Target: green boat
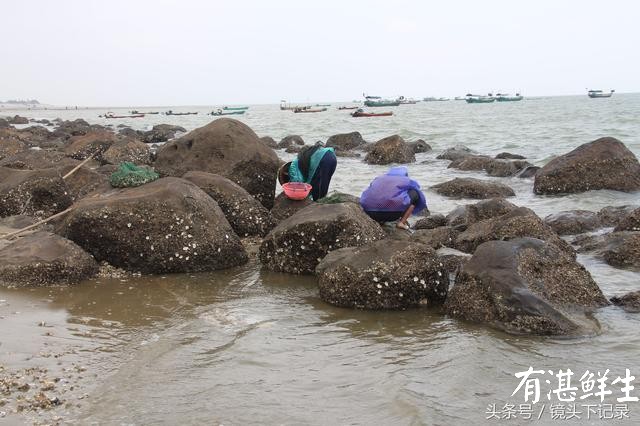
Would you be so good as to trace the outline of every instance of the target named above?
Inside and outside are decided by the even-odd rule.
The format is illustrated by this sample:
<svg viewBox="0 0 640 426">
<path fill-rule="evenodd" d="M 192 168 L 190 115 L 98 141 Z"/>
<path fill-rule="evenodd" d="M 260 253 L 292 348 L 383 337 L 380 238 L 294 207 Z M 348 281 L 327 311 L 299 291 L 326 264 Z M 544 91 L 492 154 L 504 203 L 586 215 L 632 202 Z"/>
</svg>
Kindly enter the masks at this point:
<svg viewBox="0 0 640 426">
<path fill-rule="evenodd" d="M 522 97 L 519 93 L 516 93 L 515 97 L 508 94 L 502 94 L 498 93 L 496 96 L 496 101 L 501 102 L 509 102 L 520 101 L 523 99 L 523 95 Z"/>
<path fill-rule="evenodd" d="M 222 110 L 231 111 L 248 110 L 249 108 L 248 106 L 238 107 L 228 107 L 226 106 L 222 108 L 224 109 Z"/>
<path fill-rule="evenodd" d="M 246 112 L 245 110 L 235 111 L 223 112 L 222 110 L 218 110 L 218 111 L 211 112 L 210 115 L 215 116 L 237 115 L 241 115 L 245 113 Z"/>
<path fill-rule="evenodd" d="M 495 101 L 497 99 L 491 94 L 486 95 L 488 96 L 480 95 L 479 95 L 467 94 L 465 99 L 467 103 L 491 103 Z"/>
<path fill-rule="evenodd" d="M 381 107 L 398 106 L 400 105 L 400 101 L 383 100 L 373 100 L 369 99 L 364 102 L 364 106 L 371 107 Z"/>
</svg>

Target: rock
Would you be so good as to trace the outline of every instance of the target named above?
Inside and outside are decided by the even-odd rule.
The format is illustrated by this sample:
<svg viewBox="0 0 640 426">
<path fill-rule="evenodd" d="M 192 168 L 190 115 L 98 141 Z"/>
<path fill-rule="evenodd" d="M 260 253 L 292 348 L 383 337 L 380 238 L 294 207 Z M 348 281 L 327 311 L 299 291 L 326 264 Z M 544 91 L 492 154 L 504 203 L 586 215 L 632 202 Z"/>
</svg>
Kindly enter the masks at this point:
<svg viewBox="0 0 640 426">
<path fill-rule="evenodd" d="M 460 206 L 455 209 L 446 216 L 446 224 L 460 230 L 464 230 L 472 224 L 477 222 L 506 214 L 519 207 L 503 198 L 492 198 L 490 199 L 481 201 L 477 203 L 468 205 Z"/>
<path fill-rule="evenodd" d="M 305 145 L 304 141 L 301 136 L 297 135 L 291 135 L 284 137 L 278 144 L 278 148 L 282 149 L 290 147 L 296 145 L 300 146 L 304 146 Z"/>
<path fill-rule="evenodd" d="M 443 159 L 452 161 L 468 156 L 473 155 L 473 151 L 469 148 L 463 145 L 456 145 L 455 147 L 449 148 L 435 158 L 439 159 Z"/>
<path fill-rule="evenodd" d="M 428 152 L 432 150 L 432 147 L 422 139 L 418 139 L 418 140 L 411 142 L 409 142 L 409 145 L 412 149 L 414 153 L 423 153 Z"/>
<path fill-rule="evenodd" d="M 583 145 L 568 153 L 552 160 L 536 174 L 534 185 L 534 193 L 541 194 L 576 193 L 591 190 L 607 189 L 628 192 L 640 190 L 640 164 L 634 154 L 621 142 L 615 138 L 605 137 Z"/>
<path fill-rule="evenodd" d="M 487 165 L 494 160 L 490 157 L 481 155 L 467 155 L 454 160 L 449 164 L 448 168 L 453 168 L 465 171 L 480 170 L 484 170 Z"/>
<path fill-rule="evenodd" d="M 330 204 L 343 203 L 347 202 L 354 203 L 360 206 L 360 198 L 356 196 L 349 194 L 344 193 L 337 191 L 332 191 L 326 196 L 316 201 L 321 204 Z"/>
<path fill-rule="evenodd" d="M 138 165 L 147 165 L 151 163 L 151 153 L 148 145 L 138 140 L 128 138 L 116 141 L 101 155 L 102 159 L 105 163 L 117 165 L 123 162 L 131 162 Z"/>
<path fill-rule="evenodd" d="M 0 137 L 0 161 L 6 158 L 27 150 L 28 148 L 27 144 L 19 140 L 11 138 L 10 140 L 9 138 L 5 139 Z"/>
<path fill-rule="evenodd" d="M 54 132 L 55 135 L 60 136 L 66 136 L 67 138 L 71 136 L 77 136 L 84 135 L 90 132 L 93 127 L 83 119 L 77 119 L 73 121 L 58 121 L 58 126 Z"/>
<path fill-rule="evenodd" d="M 602 256 L 608 264 L 614 267 L 640 269 L 640 232 L 624 231 L 607 234 L 604 238 L 604 243 L 602 251 Z"/>
<path fill-rule="evenodd" d="M 456 248 L 464 252 L 473 253 L 480 244 L 493 240 L 509 240 L 524 237 L 528 237 L 540 239 L 550 243 L 558 247 L 563 251 L 575 257 L 575 253 L 569 244 L 563 240 L 532 211 L 524 207 L 519 207 L 503 215 L 497 216 L 474 223 L 458 236 L 456 240 Z"/>
<path fill-rule="evenodd" d="M 432 229 L 447 225 L 446 224 L 446 219 L 444 215 L 440 214 L 434 214 L 417 220 L 413 227 L 413 228 L 417 230 L 424 229 Z"/>
<path fill-rule="evenodd" d="M 4 118 L 0 118 L 0 128 L 8 128 L 12 127 L 9 122 L 5 119 Z"/>
<path fill-rule="evenodd" d="M 34 170 L 52 168 L 70 165 L 77 165 L 79 161 L 66 157 L 63 153 L 56 151 L 33 149 L 28 149 L 7 157 L 0 161 L 0 166 L 14 169 L 27 170 Z"/>
<path fill-rule="evenodd" d="M 460 198 L 469 198 L 480 199 L 515 196 L 514 191 L 509 187 L 503 184 L 489 181 L 472 178 L 457 178 L 431 187 L 439 194 L 451 197 Z"/>
<path fill-rule="evenodd" d="M 522 160 L 513 160 L 497 159 L 493 159 L 485 165 L 485 170 L 489 176 L 498 177 L 506 177 L 513 176 L 517 174 L 522 170 L 532 165 L 526 161 Z"/>
<path fill-rule="evenodd" d="M 494 157 L 497 159 L 506 159 L 519 160 L 523 160 L 527 158 L 523 156 L 518 154 L 514 154 L 507 152 L 503 152 L 498 154 Z"/>
<path fill-rule="evenodd" d="M 265 236 L 276 224 L 269 211 L 243 188 L 231 181 L 221 176 L 204 172 L 188 172 L 182 178 L 193 183 L 203 190 L 217 202 L 234 231 L 241 237 L 252 236 Z"/>
<path fill-rule="evenodd" d="M 295 145 L 291 145 L 285 149 L 285 152 L 289 153 L 293 153 L 297 154 L 298 153 L 302 150 L 303 146 Z"/>
<path fill-rule="evenodd" d="M 93 154 L 93 158 L 102 163 L 106 162 L 102 155 L 115 143 L 116 139 L 115 135 L 113 133 L 106 131 L 101 131 L 99 132 L 90 132 L 80 136 L 76 136 L 69 139 L 64 151 L 67 156 L 79 160 L 83 160 Z"/>
<path fill-rule="evenodd" d="M 621 219 L 617 226 L 615 227 L 614 231 L 640 231 L 640 208 L 637 208 L 629 213 L 628 215 Z"/>
<path fill-rule="evenodd" d="M 283 191 L 274 199 L 274 204 L 270 212 L 273 218 L 278 222 L 279 222 L 288 218 L 300 210 L 314 203 L 309 197 L 303 200 L 292 200 L 286 197 Z"/>
<path fill-rule="evenodd" d="M 272 137 L 268 136 L 265 136 L 260 138 L 260 140 L 267 146 L 273 149 L 277 149 L 278 148 L 278 144 Z"/>
<path fill-rule="evenodd" d="M 359 247 L 347 247 L 329 253 L 316 268 L 320 297 L 323 301 L 337 306 L 364 309 L 404 309 L 427 305 L 434 305 L 442 303 L 446 297 L 448 282 L 444 268 L 433 250 L 421 244 L 389 240 L 383 240 Z"/>
<path fill-rule="evenodd" d="M 36 218 L 30 216 L 24 215 L 15 215 L 11 216 L 0 218 L 0 229 L 5 229 L 7 232 L 0 231 L 0 234 L 10 233 L 11 232 L 16 231 L 34 224 L 38 221 Z"/>
<path fill-rule="evenodd" d="M 228 268 L 246 263 L 248 258 L 244 248 L 215 201 L 194 184 L 182 179 L 170 177 L 160 179 L 138 187 L 114 190 L 96 197 L 84 198 L 75 204 L 74 210 L 67 214 L 58 228 L 58 233 L 72 240 L 89 252 L 100 262 L 105 261 L 114 266 L 128 271 L 146 273 L 201 272 Z"/>
<path fill-rule="evenodd" d="M 118 134 L 121 136 L 134 139 L 138 139 L 143 137 L 144 136 L 144 132 L 137 131 L 131 128 L 127 127 L 125 127 L 118 131 Z"/>
<path fill-rule="evenodd" d="M 354 158 L 358 158 L 362 156 L 361 155 L 360 153 L 355 153 L 351 151 L 344 151 L 336 150 L 335 153 L 336 157 Z"/>
<path fill-rule="evenodd" d="M 598 215 L 594 212 L 583 210 L 573 210 L 569 211 L 564 211 L 547 216 L 543 222 L 560 235 L 573 235 L 587 232 L 595 230 L 602 226 Z"/>
<path fill-rule="evenodd" d="M 426 245 L 434 249 L 438 249 L 442 247 L 454 247 L 459 231 L 447 226 L 443 226 L 432 229 L 426 229 L 416 230 L 411 236 L 410 240 Z"/>
<path fill-rule="evenodd" d="M 366 156 L 364 160 L 366 163 L 371 164 L 384 165 L 394 163 L 398 163 L 402 164 L 415 162 L 415 156 L 411 147 L 398 135 L 393 135 L 377 141 Z"/>
<path fill-rule="evenodd" d="M 167 124 L 160 124 L 158 125 L 154 125 L 151 130 L 147 131 L 142 134 L 142 141 L 145 143 L 158 143 L 165 142 L 176 137 L 176 133 L 186 133 L 186 129 L 180 126 Z"/>
<path fill-rule="evenodd" d="M 534 178 L 537 173 L 540 169 L 540 167 L 536 166 L 528 166 L 518 173 L 517 177 L 520 178 Z"/>
<path fill-rule="evenodd" d="M 0 217 L 23 214 L 33 216 L 42 219 L 64 210 L 71 205 L 72 201 L 69 195 L 69 190 L 57 169 L 31 170 L 19 170 L 0 167 Z"/>
<path fill-rule="evenodd" d="M 614 305 L 622 307 L 626 312 L 632 313 L 636 313 L 640 312 L 640 291 L 634 291 L 619 297 L 612 297 L 610 300 Z"/>
<path fill-rule="evenodd" d="M 347 133 L 334 135 L 328 138 L 326 142 L 326 147 L 333 147 L 337 151 L 349 151 L 358 148 L 366 143 L 360 133 L 356 131 L 356 132 Z"/>
<path fill-rule="evenodd" d="M 223 176 L 238 184 L 259 200 L 268 209 L 272 208 L 275 191 L 276 177 L 280 162 L 274 150 L 265 146 L 248 126 L 237 120 L 226 118 L 220 118 L 203 127 L 197 129 L 180 138 L 166 143 L 159 151 L 154 165 L 157 171 L 164 175 L 181 176 L 190 171 L 203 171 Z"/>
<path fill-rule="evenodd" d="M 109 183 L 109 175 L 102 174 L 83 165 L 64 181 L 67 187 L 72 200 L 76 201 L 96 191 L 102 192 L 106 192 L 112 189 L 111 185 Z M 63 176 L 70 172 L 76 166 L 70 165 L 61 168 L 59 173 Z"/>
<path fill-rule="evenodd" d="M 450 274 L 456 275 L 459 271 L 462 266 L 472 257 L 470 254 L 466 253 L 447 247 L 442 247 L 435 252 L 438 258 L 443 265 L 443 268 Z"/>
<path fill-rule="evenodd" d="M 473 256 L 461 269 L 445 303 L 445 310 L 449 315 L 469 321 L 486 324 L 512 333 L 546 335 L 563 335 L 580 333 L 590 321 L 586 315 L 596 308 L 606 306 L 608 302 L 587 270 L 567 254 L 552 244 L 534 238 L 522 238 L 509 241 L 490 241 L 479 246 Z M 591 322 L 591 328 L 597 327 Z"/>
<path fill-rule="evenodd" d="M 318 264 L 329 252 L 340 248 L 364 245 L 384 238 L 385 234 L 377 223 L 364 213 L 360 207 L 352 203 L 343 203 L 327 205 L 314 203 L 283 221 L 266 236 L 260 248 L 260 259 L 264 267 L 270 270 L 298 274 L 312 274 Z"/>
<path fill-rule="evenodd" d="M 9 124 L 16 125 L 20 125 L 27 124 L 29 123 L 29 119 L 25 117 L 22 117 L 18 115 L 16 115 L 12 118 L 11 118 L 8 120 Z"/>
<path fill-rule="evenodd" d="M 618 225 L 626 216 L 638 207 L 633 205 L 626 205 L 622 206 L 608 206 L 603 208 L 597 213 L 599 218 L 601 222 L 603 227 L 614 227 Z"/>
<path fill-rule="evenodd" d="M 98 271 L 98 266 L 95 260 L 74 243 L 57 235 L 44 231 L 40 231 L 14 240 L 0 250 L 0 286 L 41 286 L 67 284 L 74 284 L 91 277 Z"/>
</svg>

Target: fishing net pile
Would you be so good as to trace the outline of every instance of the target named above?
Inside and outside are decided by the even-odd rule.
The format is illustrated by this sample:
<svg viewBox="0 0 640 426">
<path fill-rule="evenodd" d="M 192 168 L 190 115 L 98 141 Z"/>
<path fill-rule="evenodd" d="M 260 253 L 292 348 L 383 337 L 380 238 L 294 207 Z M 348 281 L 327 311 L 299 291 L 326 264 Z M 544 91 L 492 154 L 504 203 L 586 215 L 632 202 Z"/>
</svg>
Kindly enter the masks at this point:
<svg viewBox="0 0 640 426">
<path fill-rule="evenodd" d="M 120 188 L 135 187 L 151 182 L 159 178 L 159 174 L 152 169 L 147 167 L 141 167 L 129 162 L 120 163 L 119 169 L 110 175 L 110 184 L 114 187 Z"/>
</svg>

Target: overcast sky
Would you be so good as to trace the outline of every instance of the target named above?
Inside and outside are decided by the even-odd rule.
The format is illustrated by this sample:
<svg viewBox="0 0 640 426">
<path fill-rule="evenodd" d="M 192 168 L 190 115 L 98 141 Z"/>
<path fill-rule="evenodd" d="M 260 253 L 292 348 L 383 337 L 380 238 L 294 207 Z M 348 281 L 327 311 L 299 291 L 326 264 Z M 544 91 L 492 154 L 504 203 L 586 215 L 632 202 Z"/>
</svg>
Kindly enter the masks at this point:
<svg viewBox="0 0 640 426">
<path fill-rule="evenodd" d="M 79 0 L 3 1 L 0 14 L 1 66 L 0 99 L 35 98 L 49 104 L 103 106 L 152 105 L 208 105 L 224 103 L 276 103 L 283 99 L 294 101 L 330 101 L 358 99 L 364 92 L 386 96 L 403 95 L 412 97 L 461 95 L 468 92 L 519 91 L 526 95 L 582 94 L 586 88 L 615 89 L 620 92 L 640 92 L 640 1 L 481 0 L 471 1 L 367 1 L 187 0 Z"/>
</svg>

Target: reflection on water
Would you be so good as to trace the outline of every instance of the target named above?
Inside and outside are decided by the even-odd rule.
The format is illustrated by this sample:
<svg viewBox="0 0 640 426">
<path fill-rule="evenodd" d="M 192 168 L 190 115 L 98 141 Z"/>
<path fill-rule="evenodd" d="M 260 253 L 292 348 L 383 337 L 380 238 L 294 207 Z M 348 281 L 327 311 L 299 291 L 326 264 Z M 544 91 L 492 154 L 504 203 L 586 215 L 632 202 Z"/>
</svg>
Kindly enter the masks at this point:
<svg viewBox="0 0 640 426">
<path fill-rule="evenodd" d="M 372 312 L 343 309 L 324 304 L 318 297 L 315 279 L 263 271 L 253 264 L 217 273 L 93 280 L 70 288 L 0 290 L 0 314 L 3 332 L 0 341 L 0 363 L 21 368 L 41 362 L 55 371 L 76 362 L 89 366 L 87 378 L 65 397 L 87 392 L 90 396 L 65 410 L 64 415 L 80 424 L 330 424 L 455 424 L 484 423 L 486 405 L 523 402 L 510 396 L 518 383 L 512 374 L 530 367 L 555 370 L 570 368 L 576 372 L 610 369 L 616 376 L 628 368 L 635 372 L 640 341 L 637 331 L 640 317 L 609 306 L 595 314 L 603 329 L 598 335 L 567 339 L 515 336 L 445 317 L 436 307 L 398 312 Z M 340 132 L 359 130 L 369 141 L 396 132 L 409 139 L 425 138 L 437 151 L 460 142 L 488 155 L 507 150 L 526 155 L 537 165 L 578 145 L 606 134 L 621 138 L 636 154 L 640 154 L 637 117 L 640 110 L 640 95 L 618 95 L 605 104 L 581 98 L 554 98 L 510 104 L 472 105 L 450 101 L 402 108 L 390 120 L 355 120 L 336 110 L 321 114 L 294 114 L 279 111 L 273 106 L 255 106 L 242 118 L 260 134 L 279 137 L 298 132 L 309 142 Z M 499 179 L 516 189 L 515 204 L 526 205 L 542 215 L 565 209 L 580 208 L 596 210 L 607 205 L 640 204 L 640 195 L 598 191 L 561 197 L 534 197 L 531 180 Z M 579 259 L 590 271 L 608 297 L 639 288 L 638 272 L 613 269 L 592 256 L 580 255 Z M 357 195 L 384 167 L 364 165 L 359 159 L 341 159 L 332 187 Z M 418 162 L 410 166 L 410 173 L 426 187 L 460 175 L 483 177 L 480 173 L 451 171 L 434 153 L 418 154 Z M 203 116 L 174 117 L 153 116 L 131 124 L 142 126 L 166 121 L 193 129 L 210 121 Z M 431 211 L 446 213 L 464 201 L 447 199 L 427 190 Z M 94 123 L 101 110 L 81 111 Z M 50 118 L 62 115 L 57 111 L 37 115 Z M 56 359 L 43 352 L 62 354 Z"/>
</svg>

